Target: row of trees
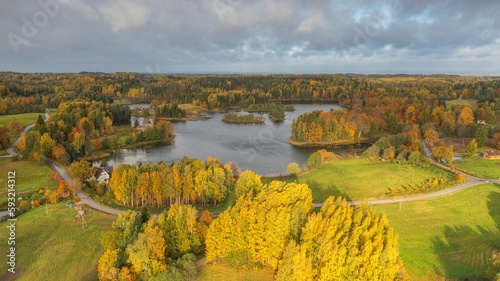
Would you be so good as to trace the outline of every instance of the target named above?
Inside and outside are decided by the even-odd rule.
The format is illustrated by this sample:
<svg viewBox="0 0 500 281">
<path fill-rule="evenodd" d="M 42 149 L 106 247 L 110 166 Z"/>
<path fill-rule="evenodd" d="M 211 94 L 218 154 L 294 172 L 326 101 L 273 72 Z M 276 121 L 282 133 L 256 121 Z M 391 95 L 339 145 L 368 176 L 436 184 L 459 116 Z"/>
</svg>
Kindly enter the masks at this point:
<svg viewBox="0 0 500 281">
<path fill-rule="evenodd" d="M 231 190 L 234 183 L 233 168 L 231 163 L 222 165 L 217 158 L 209 158 L 204 162 L 198 159 L 184 157 L 181 161 L 169 165 L 164 163 L 154 164 L 144 164 L 139 166 L 123 164 L 114 168 L 110 182 L 110 188 L 113 193 L 115 198 L 124 205 L 129 206 L 145 206 L 156 205 L 160 207 L 165 206 L 167 202 L 170 207 L 175 203 L 190 204 L 199 204 L 203 206 L 210 204 L 216 205 L 225 199 Z"/>
<path fill-rule="evenodd" d="M 418 165 L 421 161 L 421 153 L 423 150 L 423 143 L 418 139 L 414 140 L 410 137 L 401 134 L 397 135 L 391 135 L 387 137 L 382 137 L 367 149 L 362 155 L 373 160 L 374 159 L 382 159 L 390 161 L 396 161 L 403 164 Z"/>
</svg>

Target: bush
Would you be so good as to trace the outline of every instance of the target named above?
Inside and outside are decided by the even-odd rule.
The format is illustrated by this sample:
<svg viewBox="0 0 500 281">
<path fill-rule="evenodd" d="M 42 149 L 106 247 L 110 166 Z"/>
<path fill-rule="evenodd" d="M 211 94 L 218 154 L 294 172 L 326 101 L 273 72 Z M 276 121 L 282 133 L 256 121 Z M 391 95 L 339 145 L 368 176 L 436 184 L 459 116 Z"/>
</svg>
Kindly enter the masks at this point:
<svg viewBox="0 0 500 281">
<path fill-rule="evenodd" d="M 320 167 L 323 162 L 323 155 L 318 151 L 313 153 L 312 153 L 308 159 L 307 164 L 308 168 L 312 169 Z"/>
<path fill-rule="evenodd" d="M 287 168 L 287 172 L 292 175 L 296 175 L 300 173 L 301 170 L 299 164 L 295 162 L 293 162 L 289 164 Z"/>
</svg>

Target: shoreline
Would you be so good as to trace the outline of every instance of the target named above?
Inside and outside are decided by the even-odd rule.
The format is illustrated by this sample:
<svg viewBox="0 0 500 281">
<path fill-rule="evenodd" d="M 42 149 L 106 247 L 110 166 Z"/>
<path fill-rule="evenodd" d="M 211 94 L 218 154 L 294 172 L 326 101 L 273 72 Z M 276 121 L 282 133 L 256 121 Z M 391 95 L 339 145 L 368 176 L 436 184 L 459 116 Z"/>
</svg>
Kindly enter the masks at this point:
<svg viewBox="0 0 500 281">
<path fill-rule="evenodd" d="M 289 137 L 288 142 L 292 145 L 299 147 L 334 147 L 340 145 L 347 145 L 362 144 L 360 143 L 367 144 L 373 144 L 379 138 L 364 138 L 360 140 L 343 140 L 331 142 L 316 142 L 312 143 L 308 142 L 302 142 L 296 141 Z"/>
</svg>

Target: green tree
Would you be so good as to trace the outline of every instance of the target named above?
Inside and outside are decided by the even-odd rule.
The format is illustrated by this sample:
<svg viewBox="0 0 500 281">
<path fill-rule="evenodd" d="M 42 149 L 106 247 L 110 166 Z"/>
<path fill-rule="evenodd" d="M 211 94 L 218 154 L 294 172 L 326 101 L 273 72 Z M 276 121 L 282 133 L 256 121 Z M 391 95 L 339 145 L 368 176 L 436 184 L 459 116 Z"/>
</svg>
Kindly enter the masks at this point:
<svg viewBox="0 0 500 281">
<path fill-rule="evenodd" d="M 296 175 L 295 176 L 299 174 L 301 170 L 299 164 L 295 162 L 291 162 L 287 167 L 287 172 L 292 175 Z"/>
<path fill-rule="evenodd" d="M 317 152 L 312 153 L 308 159 L 307 164 L 308 168 L 311 169 L 319 168 L 322 165 L 323 161 L 323 156 L 319 151 L 315 151 Z"/>
<path fill-rule="evenodd" d="M 39 114 L 36 122 L 37 127 L 39 127 L 45 125 L 45 122 L 43 117 L 40 113 L 40 116 Z"/>
<path fill-rule="evenodd" d="M 476 139 L 472 139 L 469 143 L 466 148 L 466 152 L 469 157 L 472 157 L 476 155 L 478 151 L 478 145 L 476 141 Z"/>
<path fill-rule="evenodd" d="M 84 181 L 92 177 L 95 173 L 96 168 L 88 161 L 84 160 L 80 160 L 72 163 L 71 164 L 68 169 L 69 173 L 69 175 L 73 178 L 79 179 L 80 181 Z"/>
<path fill-rule="evenodd" d="M 482 125 L 478 125 L 475 131 L 475 133 L 474 135 L 477 142 L 478 147 L 484 147 L 488 138 L 488 130 L 486 126 Z"/>
<path fill-rule="evenodd" d="M 4 149 L 8 147 L 10 144 L 10 133 L 7 127 L 0 125 L 0 149 Z"/>
<path fill-rule="evenodd" d="M 132 266 L 132 271 L 138 275 L 143 280 L 148 280 L 153 277 L 166 270 L 167 268 L 165 257 L 165 253 L 166 243 L 161 229 L 157 226 L 152 226 L 148 225 L 145 229 L 143 233 L 140 233 L 134 243 L 127 246 L 126 251 L 128 255 L 128 262 L 130 262 Z"/>
</svg>

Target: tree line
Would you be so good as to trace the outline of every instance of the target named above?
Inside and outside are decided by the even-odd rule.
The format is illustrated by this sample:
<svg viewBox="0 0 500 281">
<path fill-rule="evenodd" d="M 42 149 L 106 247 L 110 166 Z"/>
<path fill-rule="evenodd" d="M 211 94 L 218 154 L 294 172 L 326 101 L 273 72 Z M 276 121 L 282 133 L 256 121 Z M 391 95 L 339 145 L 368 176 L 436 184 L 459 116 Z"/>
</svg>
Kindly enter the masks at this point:
<svg viewBox="0 0 500 281">
<path fill-rule="evenodd" d="M 496 101 L 500 96 L 500 79 L 490 77 L 472 77 L 437 75 L 425 76 L 389 75 L 360 76 L 356 75 L 169 75 L 153 75 L 133 73 L 81 73 L 77 74 L 23 73 L 1 72 L 0 80 L 0 114 L 20 113 L 41 110 L 40 104 L 46 107 L 57 107 L 59 103 L 77 98 L 92 99 L 110 103 L 114 99 L 126 99 L 132 102 L 148 102 L 155 99 L 170 102 L 189 103 L 193 102 L 206 105 L 210 109 L 224 109 L 235 105 L 246 107 L 252 104 L 291 100 L 300 101 L 319 101 L 338 102 L 353 109 L 368 107 L 383 115 L 393 112 L 397 117 L 410 105 L 416 105 L 416 118 L 425 118 L 436 105 L 445 106 L 445 102 L 456 99 L 473 99 L 478 101 L 480 112 L 483 107 L 482 119 L 498 118 L 499 105 Z M 388 105 L 392 110 L 380 110 Z M 377 116 L 372 112 L 365 112 L 371 116 Z"/>
<path fill-rule="evenodd" d="M 189 204 L 205 206 L 218 204 L 224 200 L 232 189 L 234 182 L 233 167 L 231 163 L 221 164 L 218 158 L 209 158 L 204 162 L 199 159 L 185 157 L 177 163 L 170 165 L 164 163 L 154 164 L 143 164 L 138 166 L 132 165 L 122 164 L 115 167 L 112 173 L 109 187 L 115 198 L 123 205 L 136 207 L 153 206 L 162 207 L 167 206 L 171 206 L 175 203 Z"/>
</svg>

